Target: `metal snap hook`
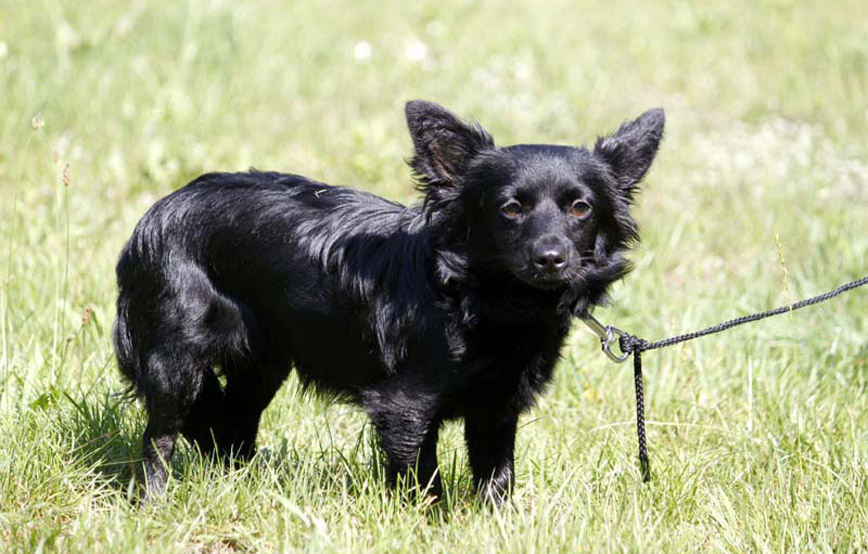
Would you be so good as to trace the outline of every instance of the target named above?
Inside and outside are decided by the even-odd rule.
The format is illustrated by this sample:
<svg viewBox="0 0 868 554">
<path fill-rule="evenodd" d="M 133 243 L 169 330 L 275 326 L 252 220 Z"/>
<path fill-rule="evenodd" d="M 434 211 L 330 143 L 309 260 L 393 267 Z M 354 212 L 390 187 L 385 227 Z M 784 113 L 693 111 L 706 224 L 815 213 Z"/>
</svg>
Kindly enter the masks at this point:
<svg viewBox="0 0 868 554">
<path fill-rule="evenodd" d="M 612 345 L 618 344 L 621 336 L 625 335 L 624 331 L 610 325 L 604 325 L 589 312 L 585 312 L 579 317 L 600 339 L 603 352 L 613 361 L 617 363 L 623 363 L 629 358 L 630 353 L 620 351 L 620 344 L 618 347 L 618 354 L 613 350 Z"/>
</svg>

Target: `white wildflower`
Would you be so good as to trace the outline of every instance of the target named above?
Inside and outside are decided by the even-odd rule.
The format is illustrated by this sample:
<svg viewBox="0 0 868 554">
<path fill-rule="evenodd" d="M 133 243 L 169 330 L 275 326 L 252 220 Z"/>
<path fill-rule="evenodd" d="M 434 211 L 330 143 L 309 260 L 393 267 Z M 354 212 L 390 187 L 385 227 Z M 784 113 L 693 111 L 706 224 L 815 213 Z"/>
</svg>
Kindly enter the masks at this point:
<svg viewBox="0 0 868 554">
<path fill-rule="evenodd" d="M 427 57 L 428 49 L 426 45 L 420 41 L 416 40 L 407 45 L 405 52 L 407 59 L 414 62 L 418 62 L 423 60 Z"/>
<path fill-rule="evenodd" d="M 370 43 L 366 41 L 360 41 L 355 44 L 353 51 L 354 56 L 356 60 L 361 61 L 366 61 L 370 59 L 372 55 L 372 47 Z"/>
</svg>

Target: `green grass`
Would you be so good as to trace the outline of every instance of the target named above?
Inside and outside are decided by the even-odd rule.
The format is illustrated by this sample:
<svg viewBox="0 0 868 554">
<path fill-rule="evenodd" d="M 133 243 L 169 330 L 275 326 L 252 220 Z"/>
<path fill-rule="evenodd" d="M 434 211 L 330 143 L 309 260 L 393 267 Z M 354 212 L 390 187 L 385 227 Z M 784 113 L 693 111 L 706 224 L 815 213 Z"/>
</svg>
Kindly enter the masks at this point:
<svg viewBox="0 0 868 554">
<path fill-rule="evenodd" d="M 290 382 L 264 415 L 261 456 L 243 469 L 225 472 L 182 446 L 165 504 L 139 511 L 130 502 L 144 413 L 124 400 L 110 342 L 116 256 L 137 220 L 154 200 L 205 170 L 277 169 L 364 188 L 399 200 L 412 201 L 402 103 L 411 98 L 429 98 L 483 122 L 501 144 L 531 142 L 586 143 L 653 105 L 667 108 L 668 132 L 636 211 L 644 233 L 634 272 L 615 288 L 613 307 L 597 312 L 602 319 L 653 340 L 828 290 L 865 274 L 868 263 L 868 33 L 863 0 L 821 1 L 607 2 L 318 2 L 84 2 L 11 0 L 0 4 L 0 436 L 0 550 L 80 552 L 295 551 L 351 552 L 802 551 L 848 552 L 868 550 L 868 312 L 865 291 L 856 291 L 827 304 L 644 356 L 653 482 L 642 486 L 637 475 L 631 368 L 608 363 L 587 331 L 576 325 L 550 391 L 523 420 L 518 439 L 518 486 L 512 507 L 495 514 L 473 502 L 459 425 L 448 424 L 439 448 L 449 498 L 439 510 L 392 498 L 381 482 L 369 426 L 357 410 L 300 395 Z M 362 40 L 371 44 L 371 59 L 357 60 L 353 51 Z M 425 44 L 424 56 L 407 57 L 414 41 Z M 41 130 L 30 127 L 35 113 L 45 121 Z"/>
</svg>

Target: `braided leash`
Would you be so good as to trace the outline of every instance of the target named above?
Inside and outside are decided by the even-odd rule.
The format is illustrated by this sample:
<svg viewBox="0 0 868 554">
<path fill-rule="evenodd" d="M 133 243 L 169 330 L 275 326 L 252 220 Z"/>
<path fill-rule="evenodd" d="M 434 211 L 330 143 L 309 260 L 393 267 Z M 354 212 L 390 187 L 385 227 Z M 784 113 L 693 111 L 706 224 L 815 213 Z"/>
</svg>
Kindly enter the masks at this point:
<svg viewBox="0 0 868 554">
<path fill-rule="evenodd" d="M 644 397 L 641 352 L 667 347 L 707 335 L 719 333 L 734 327 L 784 313 L 790 312 L 829 300 L 851 290 L 868 284 L 868 275 L 826 293 L 796 302 L 792 304 L 746 316 L 739 317 L 701 330 L 651 342 L 611 326 L 602 324 L 587 311 L 581 318 L 601 340 L 603 351 L 613 360 L 619 363 L 625 361 L 632 353 L 634 360 L 634 376 L 636 396 L 637 424 L 640 470 L 643 482 L 650 482 L 650 465 L 648 456 L 645 430 Z M 617 342 L 621 351 L 620 355 L 613 351 L 611 346 Z"/>
</svg>

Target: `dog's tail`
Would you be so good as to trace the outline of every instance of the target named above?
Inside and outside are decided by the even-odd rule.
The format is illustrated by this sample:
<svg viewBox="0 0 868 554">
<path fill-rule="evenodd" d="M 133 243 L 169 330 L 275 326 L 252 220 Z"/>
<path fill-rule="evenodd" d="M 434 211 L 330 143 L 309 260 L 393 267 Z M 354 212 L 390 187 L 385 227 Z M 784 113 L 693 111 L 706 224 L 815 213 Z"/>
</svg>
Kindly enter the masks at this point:
<svg viewBox="0 0 868 554">
<path fill-rule="evenodd" d="M 135 384 L 137 380 L 139 361 L 133 343 L 129 327 L 129 301 L 123 294 L 118 297 L 116 318 L 113 327 L 113 333 L 115 352 L 121 374 L 127 380 L 129 387 L 125 390 L 126 395 L 132 395 L 136 389 Z"/>
<path fill-rule="evenodd" d="M 140 356 L 134 340 L 133 320 L 131 322 L 131 304 L 133 300 L 133 292 L 129 284 L 137 265 L 131 253 L 131 240 L 123 249 L 116 268 L 116 274 L 119 291 L 116 307 L 116 315 L 113 327 L 113 339 L 116 357 L 120 372 L 129 386 L 124 391 L 125 396 L 131 396 L 138 391 L 137 383 L 141 373 L 140 369 L 141 363 Z"/>
</svg>

